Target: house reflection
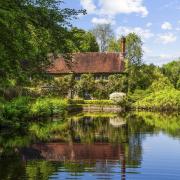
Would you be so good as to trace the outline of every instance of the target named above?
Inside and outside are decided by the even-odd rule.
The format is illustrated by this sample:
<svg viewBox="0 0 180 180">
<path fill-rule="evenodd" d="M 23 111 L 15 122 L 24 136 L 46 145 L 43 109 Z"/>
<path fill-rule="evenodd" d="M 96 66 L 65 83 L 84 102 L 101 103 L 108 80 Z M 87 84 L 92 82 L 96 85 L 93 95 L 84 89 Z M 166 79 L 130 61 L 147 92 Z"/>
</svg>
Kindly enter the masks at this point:
<svg viewBox="0 0 180 180">
<path fill-rule="evenodd" d="M 58 162 L 56 161 L 75 163 L 83 163 L 96 164 L 96 166 L 104 166 L 109 163 L 107 162 L 110 161 L 112 165 L 112 163 L 116 163 L 120 161 L 121 163 L 121 174 L 122 180 L 125 180 L 126 166 L 125 156 L 125 152 L 123 144 L 113 145 L 114 144 L 104 143 L 87 144 L 77 143 L 42 143 L 38 144 L 35 144 L 31 146 L 31 151 L 26 149 L 23 150 L 23 159 L 26 160 L 31 159 L 33 151 L 34 152 L 35 152 L 37 157 L 37 151 L 39 154 L 39 158 L 41 158 L 48 161 L 53 161 Z"/>
</svg>

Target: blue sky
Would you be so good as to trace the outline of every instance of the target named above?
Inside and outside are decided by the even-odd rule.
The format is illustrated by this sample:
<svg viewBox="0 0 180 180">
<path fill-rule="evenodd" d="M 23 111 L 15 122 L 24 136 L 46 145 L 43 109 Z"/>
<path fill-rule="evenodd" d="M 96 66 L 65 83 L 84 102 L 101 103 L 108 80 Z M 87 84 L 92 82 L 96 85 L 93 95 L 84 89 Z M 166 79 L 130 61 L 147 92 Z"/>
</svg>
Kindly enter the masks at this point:
<svg viewBox="0 0 180 180">
<path fill-rule="evenodd" d="M 88 30 L 92 29 L 96 24 L 106 23 L 110 23 L 114 32 L 116 37 L 118 37 L 121 35 L 125 35 L 131 32 L 135 32 L 141 36 L 143 41 L 144 56 L 143 58 L 144 62 L 149 63 L 153 63 L 157 65 L 161 65 L 179 57 L 180 57 L 180 0 L 64 0 L 65 4 L 62 6 L 78 9 L 86 9 L 88 14 L 84 16 L 80 16 L 78 20 L 73 21 L 73 24 L 78 27 Z"/>
</svg>

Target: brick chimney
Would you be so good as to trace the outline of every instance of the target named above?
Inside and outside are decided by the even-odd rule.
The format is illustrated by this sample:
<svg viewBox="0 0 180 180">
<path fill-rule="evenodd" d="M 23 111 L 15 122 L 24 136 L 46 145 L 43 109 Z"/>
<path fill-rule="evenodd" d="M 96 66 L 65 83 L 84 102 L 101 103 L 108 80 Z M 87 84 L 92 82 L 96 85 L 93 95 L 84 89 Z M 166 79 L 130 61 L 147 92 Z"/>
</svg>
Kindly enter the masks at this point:
<svg viewBox="0 0 180 180">
<path fill-rule="evenodd" d="M 123 56 L 124 58 L 126 54 L 126 38 L 123 36 L 121 39 L 121 52 Z"/>
</svg>

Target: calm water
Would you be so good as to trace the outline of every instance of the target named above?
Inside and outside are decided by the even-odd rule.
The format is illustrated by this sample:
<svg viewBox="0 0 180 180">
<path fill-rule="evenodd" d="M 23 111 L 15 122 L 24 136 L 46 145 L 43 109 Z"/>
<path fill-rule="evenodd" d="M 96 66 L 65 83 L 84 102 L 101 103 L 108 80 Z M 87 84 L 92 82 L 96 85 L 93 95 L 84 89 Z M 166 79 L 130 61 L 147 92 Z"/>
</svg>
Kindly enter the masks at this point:
<svg viewBox="0 0 180 180">
<path fill-rule="evenodd" d="M 176 115 L 163 115 L 151 113 L 137 113 L 122 116 L 114 114 L 81 114 L 70 116 L 65 120 L 55 119 L 44 122 L 40 121 L 31 123 L 24 123 L 22 128 L 15 127 L 7 131 L 2 128 L 0 135 L 0 180 L 10 179 L 15 180 L 43 180 L 50 179 L 54 180 L 63 179 L 101 179 L 144 180 L 180 180 L 180 116 Z"/>
</svg>

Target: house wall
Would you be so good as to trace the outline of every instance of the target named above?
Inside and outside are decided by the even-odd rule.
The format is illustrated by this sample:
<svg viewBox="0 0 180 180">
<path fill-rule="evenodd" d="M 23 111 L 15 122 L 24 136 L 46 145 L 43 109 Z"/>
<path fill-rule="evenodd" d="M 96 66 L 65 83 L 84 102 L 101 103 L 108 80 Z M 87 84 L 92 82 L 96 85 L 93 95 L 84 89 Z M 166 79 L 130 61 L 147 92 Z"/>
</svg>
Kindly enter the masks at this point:
<svg viewBox="0 0 180 180">
<path fill-rule="evenodd" d="M 108 80 L 108 78 L 110 75 L 121 74 L 126 74 L 124 73 L 97 73 L 95 74 L 91 74 L 94 76 L 95 80 L 101 80 L 99 79 Z M 50 75 L 56 78 L 57 77 L 58 78 L 59 77 L 63 77 L 67 75 L 74 75 L 75 80 L 80 80 L 81 76 L 84 74 L 90 74 L 88 73 L 78 74 L 68 73 L 66 74 L 52 74 Z"/>
</svg>

